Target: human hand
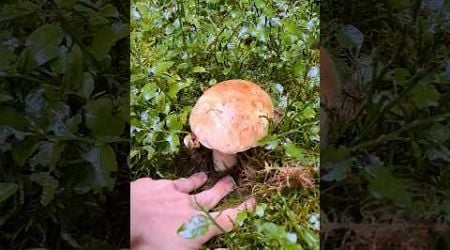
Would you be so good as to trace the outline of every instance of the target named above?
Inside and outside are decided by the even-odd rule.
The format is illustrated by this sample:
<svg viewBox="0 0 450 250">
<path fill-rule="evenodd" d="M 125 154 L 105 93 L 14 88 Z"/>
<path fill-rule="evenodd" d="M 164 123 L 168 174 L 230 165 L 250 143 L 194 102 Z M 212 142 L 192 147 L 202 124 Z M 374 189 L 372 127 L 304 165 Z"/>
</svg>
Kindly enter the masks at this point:
<svg viewBox="0 0 450 250">
<path fill-rule="evenodd" d="M 215 225 L 211 225 L 205 235 L 192 239 L 185 239 L 177 234 L 177 230 L 183 223 L 187 222 L 194 216 L 203 213 L 199 205 L 207 210 L 213 209 L 220 201 L 224 197 L 234 189 L 234 180 L 229 176 L 225 177 L 218 181 L 211 189 L 203 191 L 194 195 L 188 194 L 201 186 L 207 181 L 207 176 L 204 172 L 200 172 L 189 177 L 175 180 L 154 180 L 150 178 L 142 178 L 135 181 L 131 182 L 130 193 L 130 208 L 131 217 L 130 221 L 131 249 L 136 250 L 146 249 L 171 250 L 199 249 L 203 244 L 213 237 L 222 233 L 221 228 L 226 231 L 230 231 L 233 227 L 234 222 L 238 213 L 243 210 L 253 208 L 255 204 L 254 199 L 249 199 L 237 207 L 224 210 L 220 212 L 211 212 L 210 215 L 220 227 L 220 229 Z"/>
</svg>

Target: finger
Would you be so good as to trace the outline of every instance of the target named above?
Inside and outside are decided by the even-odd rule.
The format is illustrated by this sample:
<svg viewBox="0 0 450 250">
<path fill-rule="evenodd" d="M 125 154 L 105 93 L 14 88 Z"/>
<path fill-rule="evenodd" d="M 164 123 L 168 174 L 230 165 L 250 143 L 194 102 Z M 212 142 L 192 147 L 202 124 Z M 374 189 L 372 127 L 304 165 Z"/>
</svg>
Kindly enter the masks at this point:
<svg viewBox="0 0 450 250">
<path fill-rule="evenodd" d="M 208 177 L 207 177 L 206 173 L 202 172 L 201 172 L 194 174 L 187 178 L 181 178 L 173 181 L 174 188 L 181 192 L 185 193 L 189 193 L 202 186 L 206 181 Z"/>
<path fill-rule="evenodd" d="M 222 228 L 226 233 L 232 230 L 236 220 L 238 213 L 245 210 L 250 210 L 254 209 L 256 202 L 254 198 L 250 198 L 244 202 L 239 205 L 238 207 L 227 209 L 221 212 L 217 212 L 211 213 L 211 217 L 215 218 L 216 223 L 220 226 L 220 230 L 216 225 L 212 225 L 210 229 L 207 234 L 209 239 L 213 237 L 223 233 Z"/>
<path fill-rule="evenodd" d="M 217 182 L 213 187 L 208 190 L 206 190 L 193 196 L 194 201 L 196 206 L 199 205 L 203 207 L 208 210 L 213 208 L 228 194 L 234 189 L 235 183 L 232 177 L 226 176 Z"/>
</svg>

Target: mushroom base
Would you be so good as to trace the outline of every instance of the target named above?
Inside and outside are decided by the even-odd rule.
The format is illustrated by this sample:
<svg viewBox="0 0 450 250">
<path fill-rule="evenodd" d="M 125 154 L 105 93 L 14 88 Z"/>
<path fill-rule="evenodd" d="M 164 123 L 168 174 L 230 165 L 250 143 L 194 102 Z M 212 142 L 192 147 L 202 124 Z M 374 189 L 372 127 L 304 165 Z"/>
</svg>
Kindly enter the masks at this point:
<svg viewBox="0 0 450 250">
<path fill-rule="evenodd" d="M 213 156 L 214 168 L 215 170 L 220 172 L 225 171 L 233 167 L 237 162 L 237 155 L 235 154 L 225 154 L 216 150 L 213 150 Z"/>
</svg>

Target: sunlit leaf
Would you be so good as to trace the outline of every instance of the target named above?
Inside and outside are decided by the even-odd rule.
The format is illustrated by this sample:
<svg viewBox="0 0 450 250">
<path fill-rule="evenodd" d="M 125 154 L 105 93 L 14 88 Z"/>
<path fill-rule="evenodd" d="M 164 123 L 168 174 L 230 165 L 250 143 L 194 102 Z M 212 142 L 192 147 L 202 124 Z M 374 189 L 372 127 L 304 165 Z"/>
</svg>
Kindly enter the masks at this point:
<svg viewBox="0 0 450 250">
<path fill-rule="evenodd" d="M 187 222 L 181 225 L 177 230 L 177 234 L 186 239 L 194 239 L 205 234 L 208 230 L 210 225 L 212 225 L 212 223 L 210 219 L 205 215 L 200 214 L 194 216 Z"/>
<path fill-rule="evenodd" d="M 206 72 L 206 69 L 205 68 L 200 66 L 197 66 L 193 68 L 192 71 L 192 72 L 197 73 L 202 73 Z"/>
<path fill-rule="evenodd" d="M 167 72 L 169 68 L 173 66 L 175 62 L 171 61 L 162 61 L 160 62 L 159 62 L 151 68 L 150 67 L 149 73 L 153 74 L 151 75 L 159 76 Z"/>
<path fill-rule="evenodd" d="M 59 55 L 58 48 L 59 44 L 61 43 L 64 36 L 64 32 L 58 25 L 50 24 L 46 24 L 39 27 L 34 32 L 30 34 L 26 41 L 26 45 L 31 48 L 30 52 L 35 61 L 39 66 L 55 58 Z"/>
<path fill-rule="evenodd" d="M 301 160 L 304 159 L 303 152 L 303 150 L 295 145 L 296 144 L 290 143 L 286 143 L 284 146 L 287 156 Z"/>
</svg>

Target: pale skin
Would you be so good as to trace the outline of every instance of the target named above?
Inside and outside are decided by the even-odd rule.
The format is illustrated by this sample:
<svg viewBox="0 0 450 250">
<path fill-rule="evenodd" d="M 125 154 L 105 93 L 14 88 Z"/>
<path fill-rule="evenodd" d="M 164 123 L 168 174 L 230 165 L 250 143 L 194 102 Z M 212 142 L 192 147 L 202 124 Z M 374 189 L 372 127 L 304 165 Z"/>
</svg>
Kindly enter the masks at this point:
<svg viewBox="0 0 450 250">
<path fill-rule="evenodd" d="M 150 178 L 142 178 L 132 182 L 130 188 L 130 223 L 131 249 L 136 250 L 158 249 L 159 250 L 191 250 L 198 249 L 205 243 L 212 238 L 227 231 L 232 230 L 238 213 L 241 211 L 251 209 L 255 206 L 255 202 L 252 198 L 244 202 L 237 207 L 231 208 L 218 212 L 210 212 L 211 216 L 221 228 L 211 224 L 208 232 L 203 236 L 193 239 L 185 239 L 177 234 L 177 229 L 184 223 L 188 222 L 194 215 L 203 214 L 205 210 L 211 210 L 228 194 L 234 189 L 235 184 L 232 178 L 228 176 L 221 179 L 210 189 L 194 194 L 189 194 L 207 182 L 207 176 L 204 172 L 200 172 L 189 177 L 175 180 L 154 180 Z"/>
</svg>

